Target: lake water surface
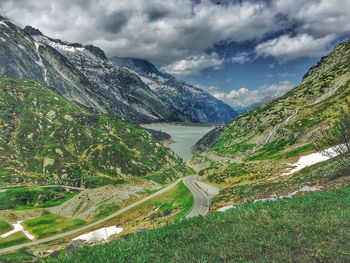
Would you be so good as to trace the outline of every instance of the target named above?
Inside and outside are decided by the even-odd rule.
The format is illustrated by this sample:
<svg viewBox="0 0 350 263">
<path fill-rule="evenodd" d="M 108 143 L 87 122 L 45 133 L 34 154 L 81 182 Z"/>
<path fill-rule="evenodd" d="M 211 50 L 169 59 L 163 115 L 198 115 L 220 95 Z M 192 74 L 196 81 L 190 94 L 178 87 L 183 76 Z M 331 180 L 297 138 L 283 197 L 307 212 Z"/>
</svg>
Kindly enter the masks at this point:
<svg viewBox="0 0 350 263">
<path fill-rule="evenodd" d="M 175 142 L 168 146 L 181 157 L 185 162 L 191 159 L 192 155 L 192 146 L 207 133 L 216 126 L 194 126 L 178 124 L 158 123 L 142 125 L 142 127 L 155 130 L 161 131 L 166 133 L 170 135 Z"/>
</svg>

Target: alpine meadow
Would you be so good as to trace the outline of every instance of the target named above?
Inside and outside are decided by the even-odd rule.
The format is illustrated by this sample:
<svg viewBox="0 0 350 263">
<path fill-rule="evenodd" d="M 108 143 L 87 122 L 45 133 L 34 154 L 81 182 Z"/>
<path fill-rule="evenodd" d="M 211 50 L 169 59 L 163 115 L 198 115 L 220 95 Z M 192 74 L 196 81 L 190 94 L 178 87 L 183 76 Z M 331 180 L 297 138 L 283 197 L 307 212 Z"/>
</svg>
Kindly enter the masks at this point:
<svg viewBox="0 0 350 263">
<path fill-rule="evenodd" d="M 281 262 L 350 262 L 350 11 L 350 0 L 300 0 L 178 0 L 170 1 L 148 0 L 93 1 L 67 0 L 2 0 L 0 4 L 0 262 L 85 263 L 134 262 L 142 263 Z"/>
</svg>

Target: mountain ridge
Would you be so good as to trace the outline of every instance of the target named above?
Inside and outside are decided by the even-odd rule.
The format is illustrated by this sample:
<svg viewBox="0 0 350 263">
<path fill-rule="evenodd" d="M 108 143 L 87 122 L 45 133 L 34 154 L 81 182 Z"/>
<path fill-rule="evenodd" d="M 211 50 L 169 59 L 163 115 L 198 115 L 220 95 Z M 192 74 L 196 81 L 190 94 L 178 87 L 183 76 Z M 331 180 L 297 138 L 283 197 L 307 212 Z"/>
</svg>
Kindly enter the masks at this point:
<svg viewBox="0 0 350 263">
<path fill-rule="evenodd" d="M 28 78 L 45 83 L 58 93 L 86 107 L 101 113 L 111 113 L 138 123 L 163 122 L 195 122 L 224 123 L 237 116 L 236 112 L 229 106 L 203 91 L 179 81 L 169 74 L 161 72 L 152 64 L 142 59 L 136 60 L 141 65 L 143 69 L 148 67 L 148 75 L 153 74 L 167 79 L 166 83 L 156 83 L 145 75 L 117 65 L 108 59 L 102 49 L 92 45 L 84 45 L 77 43 L 71 43 L 45 36 L 40 30 L 27 25 L 23 30 L 2 17 L 0 27 L 0 52 L 3 58 L 0 62 L 0 73 L 12 77 L 21 77 Z M 160 84 L 166 84 L 160 89 L 154 87 Z M 166 87 L 172 87 L 172 92 L 167 91 Z"/>
<path fill-rule="evenodd" d="M 73 44 L 49 38 L 28 27 L 26 31 L 35 32 L 33 36 L 6 20 L 2 20 L 0 26 L 0 52 L 2 56 L 0 63 L 0 73 L 12 77 L 22 77 L 40 81 L 47 84 L 54 90 L 67 98 L 87 107 L 102 113 L 111 113 L 139 123 L 155 121 L 188 121 L 188 118 L 170 106 L 165 104 L 154 92 L 135 75 L 125 70 L 119 69 L 107 60 L 102 50 L 90 45 Z"/>
<path fill-rule="evenodd" d="M 205 91 L 192 85 L 187 84 L 168 73 L 160 71 L 150 62 L 146 60 L 127 57 L 113 57 L 109 59 L 118 66 L 126 68 L 137 75 L 157 94 L 165 101 L 181 112 L 184 112 L 193 119 L 199 120 L 200 122 L 216 124 L 225 124 L 239 115 L 234 109 Z"/>
<path fill-rule="evenodd" d="M 256 109 L 243 114 L 223 128 L 220 136 L 207 143 L 212 144 L 213 150 L 221 153 L 225 153 L 225 146 L 229 149 L 235 144 L 242 143 L 246 146 L 239 152 L 245 152 L 246 155 L 256 154 L 259 149 L 281 137 L 288 138 L 291 140 L 291 144 L 297 144 L 310 143 L 309 139 L 320 136 L 320 129 L 323 124 L 336 118 L 337 114 L 337 108 L 346 107 L 346 97 L 349 92 L 348 87 L 350 78 L 349 74 L 350 50 L 350 40 L 338 45 L 338 46 L 326 56 L 324 57 L 305 74 L 302 83 L 281 97 L 272 100 L 262 105 Z M 334 101 L 336 97 L 338 97 L 338 103 L 325 107 L 321 106 L 329 100 Z M 230 155 L 234 155 L 236 151 L 231 151 Z M 327 109 L 332 109 L 333 116 Z M 316 113 L 319 108 L 322 114 Z M 290 144 L 286 142 L 283 148 Z M 245 133 L 248 129 L 250 133 Z"/>
</svg>

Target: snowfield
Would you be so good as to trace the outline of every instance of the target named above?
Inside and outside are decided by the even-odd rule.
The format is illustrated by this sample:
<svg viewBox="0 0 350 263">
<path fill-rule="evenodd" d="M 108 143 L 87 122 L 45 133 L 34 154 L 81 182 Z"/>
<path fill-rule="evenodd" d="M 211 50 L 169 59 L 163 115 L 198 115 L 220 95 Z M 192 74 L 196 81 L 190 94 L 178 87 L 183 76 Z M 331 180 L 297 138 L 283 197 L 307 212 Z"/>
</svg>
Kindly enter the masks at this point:
<svg viewBox="0 0 350 263">
<path fill-rule="evenodd" d="M 313 153 L 305 156 L 300 157 L 300 158 L 297 163 L 291 164 L 291 168 L 289 168 L 287 172 L 286 172 L 281 175 L 290 175 L 301 170 L 305 168 L 313 165 L 327 160 L 337 156 L 337 154 L 334 150 L 334 146 L 324 151 L 320 152 Z"/>
<path fill-rule="evenodd" d="M 107 227 L 101 228 L 91 232 L 84 234 L 81 235 L 73 239 L 74 240 L 96 241 L 98 241 L 107 240 L 110 236 L 121 233 L 124 229 L 120 227 L 112 226 L 111 227 Z"/>
<path fill-rule="evenodd" d="M 27 231 L 25 230 L 21 223 L 24 221 L 19 221 L 16 223 L 11 225 L 13 226 L 13 230 L 10 231 L 5 233 L 0 236 L 1 238 L 5 238 L 15 233 L 19 232 L 23 232 L 25 236 L 31 240 L 34 240 L 35 238 L 36 237 L 32 235 Z"/>
</svg>

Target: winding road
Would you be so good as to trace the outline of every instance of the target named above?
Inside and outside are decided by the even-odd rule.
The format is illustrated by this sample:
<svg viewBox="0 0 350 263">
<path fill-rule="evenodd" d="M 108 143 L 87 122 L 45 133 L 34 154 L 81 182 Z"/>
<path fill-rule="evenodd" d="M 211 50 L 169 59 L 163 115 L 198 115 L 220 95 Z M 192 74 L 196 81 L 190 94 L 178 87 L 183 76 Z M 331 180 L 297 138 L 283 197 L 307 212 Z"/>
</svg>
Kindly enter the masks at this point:
<svg viewBox="0 0 350 263">
<path fill-rule="evenodd" d="M 191 211 L 186 216 L 186 218 L 190 218 L 201 215 L 201 216 L 205 216 L 209 211 L 210 201 L 209 197 L 205 194 L 203 190 L 198 186 L 196 182 L 197 182 L 199 178 L 196 174 L 192 176 L 186 177 L 183 181 L 187 188 L 191 191 L 194 198 L 194 203 Z"/>
<path fill-rule="evenodd" d="M 204 215 L 208 214 L 210 201 L 206 194 L 200 189 L 196 183 L 198 179 L 198 175 L 193 175 L 183 178 L 181 178 L 164 188 L 132 204 L 127 206 L 104 218 L 92 223 L 79 228 L 45 238 L 14 246 L 2 249 L 0 249 L 0 254 L 11 252 L 11 251 L 33 246 L 53 241 L 71 236 L 85 231 L 91 228 L 99 225 L 117 216 L 122 214 L 131 209 L 153 198 L 168 192 L 174 188 L 178 184 L 183 181 L 186 186 L 192 193 L 194 197 L 194 203 L 192 209 L 189 214 L 187 214 L 186 218 L 189 218 L 200 215 Z"/>
</svg>

